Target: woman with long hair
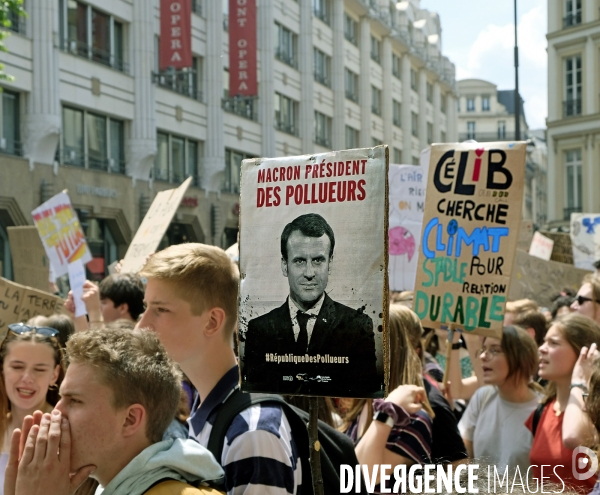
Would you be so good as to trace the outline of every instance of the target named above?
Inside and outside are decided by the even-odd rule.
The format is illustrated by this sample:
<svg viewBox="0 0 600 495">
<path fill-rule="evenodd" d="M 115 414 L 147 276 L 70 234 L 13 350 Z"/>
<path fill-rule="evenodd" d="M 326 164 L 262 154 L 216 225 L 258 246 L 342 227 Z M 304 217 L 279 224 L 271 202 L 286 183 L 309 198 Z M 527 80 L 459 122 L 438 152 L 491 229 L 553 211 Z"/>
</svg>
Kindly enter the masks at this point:
<svg viewBox="0 0 600 495">
<path fill-rule="evenodd" d="M 0 361 L 2 372 L 2 380 L 0 380 L 0 436 L 2 440 L 2 451 L 0 455 L 0 493 L 3 493 L 4 476 L 13 429 L 22 427 L 24 417 L 38 410 L 49 414 L 59 399 L 58 388 L 64 376 L 63 356 L 58 337 L 58 330 L 48 327 L 33 327 L 18 323 L 9 325 L 7 336 L 0 348 Z"/>
<path fill-rule="evenodd" d="M 572 424 L 565 424 L 565 413 L 568 406 L 573 401 L 572 396 L 578 396 L 584 392 L 580 389 L 586 384 L 572 381 L 577 361 L 584 347 L 589 347 L 594 343 L 600 342 L 600 327 L 590 318 L 577 313 L 573 313 L 558 318 L 552 325 L 545 336 L 544 343 L 539 349 L 539 376 L 548 381 L 542 403 L 526 422 L 526 426 L 531 430 L 534 436 L 530 456 L 533 474 L 536 478 L 541 479 L 540 465 L 554 465 L 553 470 L 546 470 L 544 474 L 550 482 L 559 483 L 564 482 L 567 487 L 589 492 L 594 487 L 595 479 L 579 480 L 574 477 L 573 445 L 565 445 L 563 438 L 563 428 L 570 428 Z"/>
<path fill-rule="evenodd" d="M 431 423 L 434 415 L 424 390 L 421 372 L 421 362 L 402 329 L 401 319 L 392 307 L 389 316 L 390 344 L 390 378 L 389 387 L 392 391 L 385 400 L 355 399 L 344 417 L 340 430 L 347 434 L 355 441 L 357 457 L 360 463 L 370 466 L 388 464 L 393 467 L 402 464 L 409 465 L 431 463 L 432 428 Z"/>
<path fill-rule="evenodd" d="M 532 435 L 524 426 L 525 421 L 536 407 L 541 397 L 541 387 L 533 382 L 532 378 L 537 369 L 538 361 L 537 345 L 531 336 L 523 329 L 513 326 L 504 326 L 501 339 L 486 336 L 479 352 L 479 358 L 482 363 L 484 386 L 478 389 L 472 398 L 459 423 L 459 428 L 470 457 L 475 458 L 496 466 L 503 472 L 507 466 L 512 469 L 519 467 L 521 473 L 526 473 L 529 466 L 529 452 L 532 441 Z"/>
</svg>

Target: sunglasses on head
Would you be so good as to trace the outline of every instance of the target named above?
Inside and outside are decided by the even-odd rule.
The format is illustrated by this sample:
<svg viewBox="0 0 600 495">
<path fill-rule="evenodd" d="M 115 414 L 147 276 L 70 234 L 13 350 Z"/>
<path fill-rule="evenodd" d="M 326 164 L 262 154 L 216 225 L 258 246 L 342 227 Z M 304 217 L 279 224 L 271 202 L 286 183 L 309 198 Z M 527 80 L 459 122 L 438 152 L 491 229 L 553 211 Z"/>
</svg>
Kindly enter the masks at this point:
<svg viewBox="0 0 600 495">
<path fill-rule="evenodd" d="M 600 304 L 600 301 L 595 299 L 586 297 L 579 295 L 577 297 L 576 295 L 576 300 L 579 306 L 581 306 L 586 303 L 584 302 L 592 301 Z"/>
<path fill-rule="evenodd" d="M 33 332 L 46 337 L 54 337 L 58 335 L 59 331 L 53 328 L 49 327 L 38 327 L 26 325 L 22 323 L 16 323 L 8 325 L 8 329 L 12 332 L 18 335 Z"/>
</svg>

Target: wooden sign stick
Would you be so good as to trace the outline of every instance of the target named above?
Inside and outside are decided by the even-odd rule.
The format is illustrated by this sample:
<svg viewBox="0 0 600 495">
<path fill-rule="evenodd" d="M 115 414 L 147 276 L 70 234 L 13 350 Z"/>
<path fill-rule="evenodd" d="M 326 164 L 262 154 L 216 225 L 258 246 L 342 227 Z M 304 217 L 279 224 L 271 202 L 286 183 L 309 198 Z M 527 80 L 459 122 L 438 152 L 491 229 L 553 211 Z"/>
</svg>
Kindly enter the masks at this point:
<svg viewBox="0 0 600 495">
<path fill-rule="evenodd" d="M 447 340 L 446 345 L 446 363 L 444 371 L 443 380 L 443 385 L 445 388 L 448 379 L 450 367 L 452 356 L 452 349 L 454 332 L 455 332 L 453 325 L 450 325 L 447 330 L 448 330 Z"/>
<path fill-rule="evenodd" d="M 308 429 L 309 439 L 310 465 L 313 488 L 314 495 L 324 495 L 324 486 L 321 469 L 320 456 L 320 443 L 318 439 L 318 427 L 319 397 L 309 397 L 309 420 Z"/>
</svg>

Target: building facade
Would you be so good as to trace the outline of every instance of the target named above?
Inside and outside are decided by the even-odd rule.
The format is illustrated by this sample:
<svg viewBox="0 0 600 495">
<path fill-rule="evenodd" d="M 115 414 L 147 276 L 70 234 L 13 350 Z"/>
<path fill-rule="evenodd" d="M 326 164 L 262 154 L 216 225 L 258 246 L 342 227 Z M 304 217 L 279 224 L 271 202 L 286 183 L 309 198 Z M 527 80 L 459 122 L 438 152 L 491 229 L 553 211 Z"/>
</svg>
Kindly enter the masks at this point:
<svg viewBox="0 0 600 495">
<path fill-rule="evenodd" d="M 54 194 L 66 188 L 81 217 L 95 257 L 104 259 L 103 267 L 122 256 L 156 193 L 177 186 L 190 174 L 194 180 L 165 238 L 164 245 L 189 240 L 227 247 L 236 241 L 238 224 L 240 164 L 243 158 L 302 154 L 387 143 L 392 163 L 418 163 L 421 150 L 434 141 L 456 141 L 456 96 L 453 65 L 441 52 L 441 29 L 438 15 L 421 9 L 419 1 L 359 0 L 257 0 L 258 96 L 252 97 L 229 96 L 228 0 L 192 0 L 192 68 L 160 71 L 158 65 L 160 19 L 159 0 L 25 0 L 28 18 L 15 19 L 7 43 L 8 53 L 0 53 L 0 60 L 15 81 L 1 81 L 0 164 L 3 179 L 0 185 L 0 255 L 4 276 L 10 276 L 10 257 L 6 233 L 7 226 L 31 224 L 30 211 Z"/>
<path fill-rule="evenodd" d="M 498 90 L 496 84 L 476 78 L 457 81 L 458 93 L 458 117 L 459 141 L 472 140 L 481 142 L 512 141 L 516 139 L 515 106 L 515 90 Z M 527 142 L 527 152 L 522 219 L 532 220 L 537 228 L 544 226 L 548 219 L 547 192 L 547 149 L 544 131 L 531 131 L 527 124 L 522 98 L 520 104 L 520 139 Z"/>
<path fill-rule="evenodd" d="M 570 214 L 574 212 L 600 213 L 600 3 L 596 0 L 548 0 L 548 108 L 547 129 L 549 172 L 549 189 L 552 193 L 549 208 L 550 226 L 568 229 Z"/>
</svg>

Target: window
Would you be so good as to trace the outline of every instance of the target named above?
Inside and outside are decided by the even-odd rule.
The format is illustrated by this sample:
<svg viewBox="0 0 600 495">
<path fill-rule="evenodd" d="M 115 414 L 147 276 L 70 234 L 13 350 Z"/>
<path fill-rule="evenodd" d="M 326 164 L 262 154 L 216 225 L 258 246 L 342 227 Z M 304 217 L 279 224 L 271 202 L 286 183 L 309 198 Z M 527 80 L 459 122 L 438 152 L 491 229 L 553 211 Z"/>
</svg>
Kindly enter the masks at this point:
<svg viewBox="0 0 600 495">
<path fill-rule="evenodd" d="M 475 139 L 476 133 L 476 122 L 472 121 L 468 121 L 467 124 L 467 139 Z"/>
<path fill-rule="evenodd" d="M 235 194 L 239 194 L 240 190 L 240 175 L 242 160 L 251 158 L 251 156 L 235 150 L 227 149 L 225 151 L 225 169 L 224 180 L 222 188 L 223 191 Z"/>
<path fill-rule="evenodd" d="M 3 153 L 20 156 L 22 152 L 20 137 L 20 94 L 3 89 L 0 95 L 1 114 L 0 125 L 0 153 Z"/>
<path fill-rule="evenodd" d="M 276 58 L 286 64 L 297 69 L 297 35 L 281 25 L 275 22 L 276 30 Z"/>
<path fill-rule="evenodd" d="M 416 137 L 418 137 L 418 133 L 419 121 L 418 116 L 415 112 L 411 112 L 411 119 L 412 135 Z"/>
<path fill-rule="evenodd" d="M 325 147 L 330 148 L 331 146 L 331 129 L 332 119 L 329 117 L 315 110 L 315 143 Z"/>
<path fill-rule="evenodd" d="M 119 120 L 95 113 L 63 106 L 62 138 L 58 157 L 63 164 L 119 173 L 125 173 L 125 135 L 124 122 Z"/>
<path fill-rule="evenodd" d="M 329 14 L 329 0 L 313 0 L 313 11 L 314 15 L 326 24 L 329 24 L 330 15 Z"/>
<path fill-rule="evenodd" d="M 7 18 L 10 22 L 10 26 L 2 26 L 2 28 L 8 29 L 13 32 L 21 34 L 25 34 L 26 21 L 24 20 L 27 18 L 16 13 L 12 10 L 8 8 Z"/>
<path fill-rule="evenodd" d="M 203 16 L 202 1 L 204 0 L 192 0 L 192 12 L 200 16 Z"/>
<path fill-rule="evenodd" d="M 395 100 L 392 101 L 393 107 L 393 125 L 398 126 L 396 127 L 401 127 L 401 103 Z"/>
<path fill-rule="evenodd" d="M 474 112 L 475 110 L 475 98 L 471 97 L 468 97 L 466 100 L 466 111 L 469 112 Z"/>
<path fill-rule="evenodd" d="M 358 148 L 359 144 L 359 131 L 349 126 L 345 126 L 345 145 L 347 149 Z"/>
<path fill-rule="evenodd" d="M 124 72 L 129 71 L 124 59 L 124 25 L 112 16 L 76 0 L 60 0 L 60 9 L 61 49 L 73 54 L 81 56 Z"/>
<path fill-rule="evenodd" d="M 428 80 L 426 83 L 426 98 L 429 103 L 433 103 L 433 84 L 431 84 Z"/>
<path fill-rule="evenodd" d="M 161 180 L 176 183 L 181 183 L 190 175 L 193 179 L 193 185 L 200 187 L 200 179 L 198 171 L 199 151 L 201 144 L 197 141 L 182 137 L 162 132 L 157 132 L 157 156 L 156 154 L 153 176 L 154 180 Z"/>
<path fill-rule="evenodd" d="M 344 33 L 345 39 L 349 41 L 355 45 L 357 45 L 357 22 L 345 12 L 344 17 Z"/>
<path fill-rule="evenodd" d="M 227 112 L 252 120 L 256 121 L 257 119 L 256 105 L 257 99 L 256 97 L 246 97 L 238 96 L 230 97 L 229 92 L 229 73 L 228 69 L 223 69 L 223 80 L 224 96 L 222 100 L 222 108 Z"/>
<path fill-rule="evenodd" d="M 381 90 L 373 86 L 370 88 L 372 89 L 371 94 L 372 113 L 376 114 L 377 115 L 381 115 Z"/>
<path fill-rule="evenodd" d="M 378 139 L 373 137 L 372 140 L 372 145 L 373 147 L 378 146 L 383 144 L 383 141 L 382 141 Z"/>
<path fill-rule="evenodd" d="M 297 135 L 297 113 L 298 103 L 295 101 L 285 96 L 275 92 L 275 125 L 277 129 L 292 135 Z"/>
<path fill-rule="evenodd" d="M 375 62 L 380 63 L 381 45 L 381 44 L 380 40 L 379 40 L 373 36 L 371 36 L 371 51 L 370 55 L 372 60 L 377 61 Z"/>
<path fill-rule="evenodd" d="M 331 59 L 328 55 L 316 48 L 314 48 L 314 77 L 316 81 L 328 87 L 331 85 L 330 78 L 330 63 Z"/>
<path fill-rule="evenodd" d="M 411 89 L 415 91 L 418 91 L 417 80 L 417 74 L 415 70 L 411 68 L 410 74 L 411 76 L 410 85 L 411 83 Z"/>
<path fill-rule="evenodd" d="M 349 70 L 350 69 L 345 68 L 345 93 L 347 98 L 355 102 L 358 102 L 358 75 Z"/>
<path fill-rule="evenodd" d="M 398 79 L 402 78 L 401 77 L 401 61 L 400 57 L 395 54 L 392 54 L 392 75 Z"/>
<path fill-rule="evenodd" d="M 191 68 L 186 68 L 177 70 L 173 69 L 168 69 L 158 72 L 153 73 L 153 79 L 155 83 L 164 88 L 169 89 L 202 102 L 202 92 L 201 88 L 202 74 L 202 65 L 203 59 L 199 57 L 193 57 Z M 156 62 L 158 67 L 158 60 Z"/>
<path fill-rule="evenodd" d="M 572 150 L 566 151 L 566 175 L 567 197 L 567 208 L 573 211 L 578 211 L 582 206 L 582 154 L 581 149 Z"/>
<path fill-rule="evenodd" d="M 457 111 L 460 112 L 460 98 L 461 97 L 457 98 Z"/>
<path fill-rule="evenodd" d="M 397 148 L 393 148 L 393 163 L 396 164 L 402 164 L 402 152 L 401 150 Z"/>
<path fill-rule="evenodd" d="M 444 131 L 440 131 L 441 144 L 442 143 L 446 143 L 446 132 Z"/>
<path fill-rule="evenodd" d="M 433 142 L 433 124 L 428 122 L 427 125 L 427 142 L 428 144 L 432 144 Z"/>
<path fill-rule="evenodd" d="M 582 107 L 582 69 L 581 56 L 576 56 L 565 59 L 565 93 L 564 112 L 564 117 L 568 117 L 572 116 L 581 115 Z"/>
<path fill-rule="evenodd" d="M 581 24 L 582 20 L 582 9 L 581 0 L 566 0 L 565 5 L 566 9 L 565 16 L 563 19 L 563 29 L 572 26 L 576 25 Z"/>
<path fill-rule="evenodd" d="M 447 96 L 446 94 L 442 94 L 441 96 L 440 103 L 440 109 L 441 113 L 446 114 L 447 104 Z"/>
<path fill-rule="evenodd" d="M 482 111 L 490 111 L 490 97 L 489 95 L 486 95 L 482 96 Z"/>
<path fill-rule="evenodd" d="M 223 29 L 228 32 L 229 22 L 229 0 L 222 0 L 223 23 Z M 212 0 L 215 1 L 219 1 L 217 0 Z"/>
<path fill-rule="evenodd" d="M 497 135 L 498 139 L 506 139 L 506 121 L 498 121 L 498 125 L 497 130 L 498 128 Z"/>
</svg>

